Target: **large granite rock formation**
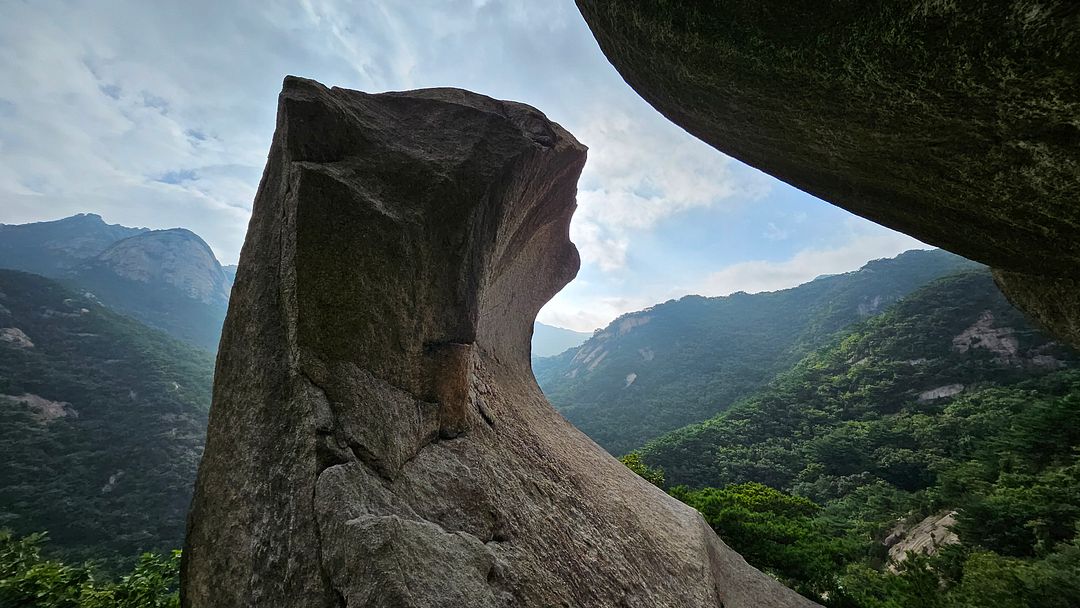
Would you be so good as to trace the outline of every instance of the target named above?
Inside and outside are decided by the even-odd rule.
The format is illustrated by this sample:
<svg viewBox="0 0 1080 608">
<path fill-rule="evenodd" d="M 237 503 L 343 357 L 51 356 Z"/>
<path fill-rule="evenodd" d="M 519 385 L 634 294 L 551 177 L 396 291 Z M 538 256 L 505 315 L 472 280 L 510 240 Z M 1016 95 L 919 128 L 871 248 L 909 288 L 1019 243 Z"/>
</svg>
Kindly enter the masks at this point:
<svg viewBox="0 0 1080 608">
<path fill-rule="evenodd" d="M 888 2 L 797 0 L 724 0 L 689 2 L 576 0 L 606 56 L 637 92 L 668 118 L 720 150 L 852 212 L 1001 270 L 998 282 L 1009 297 L 1054 331 L 1080 347 L 1080 289 L 1080 8 L 1071 0 L 1010 0 L 970 3 L 936 0 Z M 1044 300 L 1046 294 L 1066 300 Z"/>
<path fill-rule="evenodd" d="M 567 234 L 586 148 L 531 107 L 448 88 L 370 95 L 289 77 L 280 98 L 278 125 L 250 224 L 222 337 L 205 455 L 200 468 L 183 562 L 182 605 L 192 608 L 247 606 L 348 607 L 759 607 L 813 605 L 752 568 L 721 542 L 698 514 L 637 477 L 565 421 L 544 399 L 530 374 L 529 336 L 536 311 L 578 271 L 578 256 Z"/>
</svg>

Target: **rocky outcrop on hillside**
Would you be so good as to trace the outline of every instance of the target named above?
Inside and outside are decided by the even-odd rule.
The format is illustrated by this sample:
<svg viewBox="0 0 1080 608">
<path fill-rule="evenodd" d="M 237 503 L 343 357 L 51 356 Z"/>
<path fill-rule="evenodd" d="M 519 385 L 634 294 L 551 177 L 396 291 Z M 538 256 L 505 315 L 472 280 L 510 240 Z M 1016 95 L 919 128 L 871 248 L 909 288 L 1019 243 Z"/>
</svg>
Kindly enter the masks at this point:
<svg viewBox="0 0 1080 608">
<path fill-rule="evenodd" d="M 336 607 L 533 606 L 724 606 L 728 608 L 813 605 L 749 566 L 719 540 L 699 515 L 630 472 L 561 418 L 544 399 L 529 372 L 529 327 L 539 308 L 574 275 L 580 262 L 567 233 L 586 148 L 533 108 L 451 88 L 370 95 L 288 77 L 280 97 L 277 127 L 240 263 L 220 349 L 207 445 L 198 478 L 184 554 L 182 604 L 188 608 L 240 606 Z"/>
<path fill-rule="evenodd" d="M 779 291 L 708 298 L 689 296 L 622 316 L 594 334 L 583 346 L 552 358 L 534 360 L 533 371 L 548 400 L 570 421 L 612 454 L 623 455 L 666 433 L 712 417 L 755 391 L 807 354 L 833 340 L 837 332 L 882 311 L 928 283 L 950 274 L 983 267 L 942 250 L 915 250 L 891 259 L 871 261 L 858 271 L 819 278 L 794 288 Z"/>
<path fill-rule="evenodd" d="M 115 243 L 95 258 L 92 263 L 95 268 L 111 272 L 120 278 L 136 282 L 169 286 L 179 291 L 182 295 L 205 304 L 227 304 L 231 278 L 215 257 L 211 249 L 199 236 L 188 230 L 178 229 L 148 231 Z"/>
<path fill-rule="evenodd" d="M 951 529 L 956 523 L 956 510 L 930 515 L 914 524 L 903 522 L 897 525 L 883 542 L 888 549 L 889 569 L 894 572 L 899 571 L 899 564 L 905 560 L 909 552 L 925 555 L 935 555 L 943 546 L 959 543 L 959 538 Z"/>
<path fill-rule="evenodd" d="M 191 344 L 212 351 L 216 350 L 228 302 L 232 280 L 217 260 L 209 246 L 197 235 L 185 229 L 175 229 L 147 231 L 117 242 L 98 255 L 79 266 L 70 276 L 70 281 L 97 297 L 105 305 Z"/>
<path fill-rule="evenodd" d="M 61 279 L 113 309 L 196 346 L 212 351 L 216 349 L 233 279 L 233 270 L 220 264 L 205 241 L 191 231 L 184 229 L 151 230 L 106 224 L 99 215 L 80 214 L 59 220 L 18 225 L 0 225 L 0 267 Z"/>
<path fill-rule="evenodd" d="M 606 56 L 640 95 L 675 123 L 720 150 L 852 212 L 1000 270 L 998 282 L 1011 299 L 1056 334 L 1080 347 L 1080 204 L 1080 11 L 1068 0 L 1012 0 L 978 3 L 927 1 L 823 4 L 815 1 L 680 3 L 676 2 L 576 0 Z"/>
</svg>

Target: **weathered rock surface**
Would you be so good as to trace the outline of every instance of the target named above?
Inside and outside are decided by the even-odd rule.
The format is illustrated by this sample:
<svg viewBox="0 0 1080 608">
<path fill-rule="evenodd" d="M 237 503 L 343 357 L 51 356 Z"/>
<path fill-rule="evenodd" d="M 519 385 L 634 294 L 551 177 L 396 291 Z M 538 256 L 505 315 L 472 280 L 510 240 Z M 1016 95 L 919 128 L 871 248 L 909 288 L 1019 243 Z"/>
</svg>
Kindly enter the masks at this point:
<svg viewBox="0 0 1080 608">
<path fill-rule="evenodd" d="M 90 264 L 112 273 L 121 278 L 142 283 L 157 283 L 174 288 L 185 296 L 205 304 L 224 305 L 228 302 L 231 279 L 204 240 L 189 230 L 177 228 L 175 229 L 149 231 L 118 241 L 92 260 Z"/>
<path fill-rule="evenodd" d="M 722 1 L 704 3 L 684 2 L 576 0 L 606 56 L 637 92 L 668 118 L 716 148 L 836 205 L 1000 270 L 998 282 L 1011 299 L 1060 336 L 1079 346 L 1080 252 L 1080 7 L 1068 0 L 1012 0 L 978 3 L 918 0 L 904 2 Z"/>
<path fill-rule="evenodd" d="M 884 543 L 888 549 L 889 569 L 894 572 L 898 571 L 900 563 L 906 560 L 908 552 L 926 555 L 935 555 L 946 545 L 959 543 L 959 538 L 950 528 L 956 524 L 956 511 L 932 514 L 912 525 L 903 523 L 895 527 Z"/>
<path fill-rule="evenodd" d="M 189 230 L 177 229 L 145 231 L 114 243 L 98 255 L 77 267 L 68 280 L 98 297 L 104 304 L 185 341 L 211 351 L 216 350 L 228 302 L 232 281 L 205 241 Z"/>
<path fill-rule="evenodd" d="M 533 108 L 449 88 L 371 95 L 289 77 L 280 98 L 278 124 L 245 244 L 220 348 L 208 440 L 198 479 L 184 555 L 182 597 L 183 606 L 381 607 L 442 606 L 697 606 L 756 607 L 813 605 L 755 570 L 720 541 L 699 515 L 634 475 L 561 418 L 543 398 L 530 372 L 529 336 L 536 311 L 577 272 L 578 256 L 567 234 L 586 148 Z"/>
<path fill-rule="evenodd" d="M 1027 312 L 1046 329 L 1054 335 L 1062 338 L 1074 345 L 1080 345 L 1080 280 L 1069 278 L 1049 278 L 998 270 L 994 272 L 995 281 L 1013 305 Z"/>
</svg>

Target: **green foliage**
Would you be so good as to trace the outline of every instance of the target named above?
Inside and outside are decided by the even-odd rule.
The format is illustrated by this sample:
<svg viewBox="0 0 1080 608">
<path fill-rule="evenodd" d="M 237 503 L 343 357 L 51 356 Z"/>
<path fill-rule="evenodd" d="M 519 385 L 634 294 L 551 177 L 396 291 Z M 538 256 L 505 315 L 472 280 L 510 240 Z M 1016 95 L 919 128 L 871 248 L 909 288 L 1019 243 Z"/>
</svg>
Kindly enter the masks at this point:
<svg viewBox="0 0 1080 608">
<path fill-rule="evenodd" d="M 822 523 L 814 518 L 821 508 L 807 499 L 786 494 L 764 485 L 750 482 L 720 489 L 710 488 L 691 490 L 683 486 L 672 488 L 671 495 L 700 511 L 707 521 L 727 543 L 738 550 L 750 563 L 768 572 L 809 597 L 818 597 L 834 589 L 834 574 L 858 549 L 857 543 L 845 538 L 835 538 Z"/>
<path fill-rule="evenodd" d="M 986 272 L 971 272 L 944 279 L 922 289 L 886 312 L 851 329 L 774 379 L 769 386 L 712 419 L 665 435 L 641 449 L 647 463 L 664 468 L 670 483 L 717 487 L 754 480 L 779 488 L 796 489 L 821 502 L 835 497 L 828 488 L 850 485 L 853 476 L 861 476 L 863 484 L 879 479 L 906 491 L 921 491 L 936 482 L 938 472 L 967 458 L 959 450 L 972 447 L 978 438 L 990 436 L 1036 394 L 1062 393 L 1063 375 L 1043 386 L 1023 388 L 1022 384 L 1048 375 L 1077 359 L 1076 353 L 1055 344 L 1034 329 L 1001 295 Z M 981 346 L 977 339 L 963 351 L 953 341 L 970 327 L 987 322 L 989 332 L 1000 332 L 1016 346 L 1016 354 L 1007 358 Z M 1044 423 L 1046 438 L 1037 446 L 1042 431 L 1001 441 L 1029 441 L 1025 449 L 1041 454 L 1049 444 L 1069 443 L 1076 433 L 1072 425 L 1059 424 L 1064 414 L 1058 410 Z M 920 398 L 920 392 L 951 386 L 963 387 L 961 393 L 941 398 Z M 998 451 L 999 446 L 983 446 L 984 451 Z M 999 408 L 983 402 L 1007 402 Z"/>
<path fill-rule="evenodd" d="M 179 580 L 180 551 L 173 551 L 167 556 L 146 553 L 140 556 L 132 572 L 114 581 L 100 580 L 92 563 L 74 566 L 42 557 L 41 546 L 47 537 L 43 534 L 32 534 L 18 539 L 7 531 L 0 531 L 0 605 L 13 608 L 174 608 L 179 606 L 178 588 Z"/>
<path fill-rule="evenodd" d="M 849 608 L 1072 608 L 1080 604 L 1080 549 L 1074 543 L 1043 560 L 1025 560 L 1002 556 L 990 551 L 965 549 L 961 546 L 951 546 L 935 557 L 912 554 L 901 564 L 897 573 L 883 572 L 862 564 L 851 564 L 839 575 L 837 592 L 831 595 L 827 605 Z"/>
<path fill-rule="evenodd" d="M 812 599 L 836 608 L 905 608 L 1060 607 L 1080 605 L 1080 423 L 1080 370 L 1076 370 L 1077 354 L 1050 341 L 1009 306 L 983 271 L 946 278 L 913 294 L 886 312 L 839 335 L 826 347 L 812 353 L 760 391 L 712 419 L 661 437 L 640 450 L 642 466 L 663 467 L 669 483 L 690 485 L 671 490 L 676 497 L 700 510 L 722 537 L 753 564 L 768 571 Z M 912 554 L 892 565 L 883 540 L 897 529 L 909 529 L 924 517 L 954 511 L 960 545 L 947 545 L 931 556 Z"/>
<path fill-rule="evenodd" d="M 650 483 L 658 487 L 663 488 L 665 483 L 664 473 L 661 468 L 647 466 L 643 460 L 640 453 L 635 451 L 627 454 L 619 458 L 622 463 L 635 473 Z"/>
<path fill-rule="evenodd" d="M 29 337 L 34 347 L 16 348 L 0 342 L 0 451 L 6 463 L 0 469 L 0 525 L 22 535 L 49 529 L 52 540 L 48 550 L 69 561 L 101 559 L 105 568 L 129 568 L 140 551 L 166 551 L 181 544 L 192 485 L 204 439 L 213 369 L 212 356 L 102 307 L 92 296 L 72 292 L 47 279 L 11 271 L 0 271 L 0 327 L 17 327 Z M 27 394 L 50 403 L 45 409 L 25 400 Z"/>
<path fill-rule="evenodd" d="M 84 265 L 74 277 L 65 279 L 65 284 L 78 291 L 88 290 L 96 295 L 106 306 L 186 343 L 216 353 L 227 308 L 227 301 L 206 302 L 190 297 L 176 286 L 158 282 L 141 282 L 119 276 L 111 270 L 94 265 Z"/>
<path fill-rule="evenodd" d="M 547 397 L 569 420 L 613 454 L 624 454 L 669 431 L 709 418 L 757 390 L 843 328 L 881 311 L 907 294 L 937 278 L 978 265 L 940 250 L 908 252 L 894 259 L 869 262 L 861 271 L 820 278 L 792 289 L 751 295 L 744 293 L 715 298 L 689 296 L 620 317 L 583 345 L 556 357 L 533 360 L 534 374 Z M 664 468 L 681 459 L 673 458 Z"/>
</svg>

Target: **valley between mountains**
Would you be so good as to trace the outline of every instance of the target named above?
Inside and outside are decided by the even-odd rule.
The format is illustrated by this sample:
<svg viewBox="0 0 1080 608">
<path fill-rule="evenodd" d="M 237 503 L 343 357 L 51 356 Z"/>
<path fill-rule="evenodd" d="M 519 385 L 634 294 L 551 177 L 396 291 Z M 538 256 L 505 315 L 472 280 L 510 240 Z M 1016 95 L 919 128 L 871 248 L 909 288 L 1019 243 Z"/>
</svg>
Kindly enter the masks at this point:
<svg viewBox="0 0 1080 608">
<path fill-rule="evenodd" d="M 637 472 L 701 512 L 726 541 L 757 566 L 813 600 L 836 606 L 893 606 L 899 597 L 915 602 L 921 585 L 939 585 L 948 600 L 974 606 L 985 596 L 1038 599 L 1031 606 L 1069 606 L 1080 597 L 1074 574 L 1080 566 L 1080 433 L 1073 422 L 1080 399 L 1080 354 L 1051 339 L 1005 300 L 985 267 L 941 250 L 917 250 L 781 291 L 708 298 L 691 295 L 622 316 L 590 335 L 539 325 L 534 330 L 532 369 L 543 392 L 567 419 Z M 141 551 L 164 553 L 181 546 L 192 484 L 203 447 L 218 335 L 235 270 L 219 263 L 199 236 L 184 230 L 151 231 L 108 225 L 99 216 L 83 215 L 39 224 L 0 228 L 0 454 L 7 463 L 0 474 L 0 525 L 17 537 L 48 530 L 45 559 L 97 560 L 105 573 L 130 568 Z"/>
</svg>

